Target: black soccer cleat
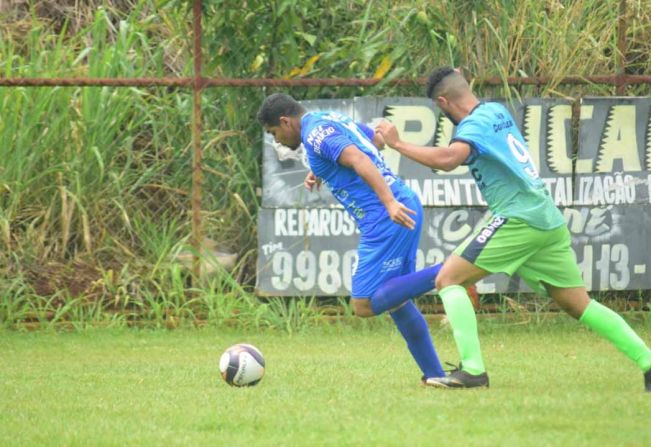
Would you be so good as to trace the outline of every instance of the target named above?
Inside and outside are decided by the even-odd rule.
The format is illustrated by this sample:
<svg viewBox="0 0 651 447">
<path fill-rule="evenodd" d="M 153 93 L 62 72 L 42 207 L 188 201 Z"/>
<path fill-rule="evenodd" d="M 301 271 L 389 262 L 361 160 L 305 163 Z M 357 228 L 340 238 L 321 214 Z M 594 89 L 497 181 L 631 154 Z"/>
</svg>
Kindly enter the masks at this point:
<svg viewBox="0 0 651 447">
<path fill-rule="evenodd" d="M 649 369 L 645 374 L 644 372 L 644 377 L 645 391 L 647 392 L 651 392 L 651 369 Z"/>
<path fill-rule="evenodd" d="M 423 385 L 441 388 L 466 388 L 489 387 L 489 378 L 486 372 L 482 373 L 478 375 L 474 375 L 460 369 L 452 371 L 450 374 L 444 377 L 436 377 L 423 379 Z"/>
</svg>

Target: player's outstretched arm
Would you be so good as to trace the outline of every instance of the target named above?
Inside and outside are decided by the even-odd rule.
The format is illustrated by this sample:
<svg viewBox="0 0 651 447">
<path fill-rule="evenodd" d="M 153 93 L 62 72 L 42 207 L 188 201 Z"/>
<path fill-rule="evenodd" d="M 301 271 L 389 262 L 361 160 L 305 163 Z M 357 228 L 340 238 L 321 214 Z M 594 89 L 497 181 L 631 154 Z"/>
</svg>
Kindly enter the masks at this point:
<svg viewBox="0 0 651 447">
<path fill-rule="evenodd" d="M 391 190 L 375 165 L 367 155 L 354 145 L 349 145 L 339 154 L 338 163 L 352 169 L 371 187 L 385 207 L 392 221 L 411 229 L 415 229 L 415 221 L 409 216 L 417 213 L 408 208 L 403 204 L 395 199 Z"/>
<path fill-rule="evenodd" d="M 382 121 L 376 128 L 376 132 L 382 135 L 385 143 L 392 148 L 409 158 L 419 163 L 434 169 L 449 171 L 453 170 L 465 161 L 471 153 L 471 148 L 467 143 L 461 142 L 455 142 L 447 147 L 428 147 L 420 146 L 405 142 L 400 139 L 395 125 L 388 121 Z"/>
</svg>

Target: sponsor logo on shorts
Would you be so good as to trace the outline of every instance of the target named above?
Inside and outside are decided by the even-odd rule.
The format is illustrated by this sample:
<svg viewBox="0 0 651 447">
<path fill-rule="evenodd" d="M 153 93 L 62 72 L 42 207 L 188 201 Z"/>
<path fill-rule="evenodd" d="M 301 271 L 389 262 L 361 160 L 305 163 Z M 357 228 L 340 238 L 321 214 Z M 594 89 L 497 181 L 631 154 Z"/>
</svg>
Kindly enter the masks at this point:
<svg viewBox="0 0 651 447">
<path fill-rule="evenodd" d="M 387 260 L 382 263 L 381 271 L 382 273 L 387 272 L 389 272 L 398 269 L 402 267 L 403 260 L 400 256 L 399 258 L 395 258 Z"/>
<path fill-rule="evenodd" d="M 488 241 L 498 228 L 499 228 L 506 222 L 505 218 L 499 216 L 495 217 L 486 227 L 485 226 L 475 240 L 480 244 L 484 244 Z"/>
</svg>

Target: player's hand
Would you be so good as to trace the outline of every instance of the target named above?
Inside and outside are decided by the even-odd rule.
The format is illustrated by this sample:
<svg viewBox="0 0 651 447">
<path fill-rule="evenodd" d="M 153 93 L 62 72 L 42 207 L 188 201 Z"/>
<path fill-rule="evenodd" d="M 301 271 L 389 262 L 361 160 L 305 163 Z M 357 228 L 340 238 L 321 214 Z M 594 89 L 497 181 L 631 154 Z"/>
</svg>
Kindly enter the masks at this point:
<svg viewBox="0 0 651 447">
<path fill-rule="evenodd" d="M 372 143 L 376 146 L 376 148 L 380 150 L 384 149 L 385 145 L 385 142 L 383 137 L 379 132 L 375 131 L 374 134 Z"/>
<path fill-rule="evenodd" d="M 376 125 L 375 132 L 381 136 L 385 144 L 393 148 L 398 144 L 400 140 L 398 131 L 394 124 L 387 120 L 384 120 Z"/>
<path fill-rule="evenodd" d="M 409 229 L 412 230 L 415 228 L 415 221 L 409 215 L 416 215 L 416 211 L 410 209 L 400 202 L 395 199 L 386 206 L 389 215 L 392 221 Z"/>
<path fill-rule="evenodd" d="M 310 170 L 304 180 L 304 184 L 305 188 L 311 192 L 313 191 L 314 187 L 316 187 L 317 191 L 320 190 L 321 184 L 321 180 L 311 171 Z"/>
</svg>

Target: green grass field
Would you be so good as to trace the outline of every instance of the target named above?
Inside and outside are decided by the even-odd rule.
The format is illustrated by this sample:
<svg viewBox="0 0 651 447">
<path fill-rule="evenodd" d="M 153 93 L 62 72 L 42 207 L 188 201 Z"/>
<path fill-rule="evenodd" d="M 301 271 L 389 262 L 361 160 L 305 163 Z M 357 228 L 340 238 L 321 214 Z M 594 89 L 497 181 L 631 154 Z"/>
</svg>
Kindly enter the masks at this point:
<svg viewBox="0 0 651 447">
<path fill-rule="evenodd" d="M 343 325 L 308 330 L 298 334 L 225 332 L 212 329 L 171 331 L 91 330 L 74 333 L 38 332 L 34 333 L 0 332 L 0 445 L 189 445 L 271 445 L 445 445 L 456 446 L 479 445 L 581 445 L 636 446 L 651 445 L 651 428 L 648 411 L 651 396 L 642 392 L 642 377 L 638 370 L 607 343 L 568 319 L 545 325 L 515 326 L 484 321 L 481 325 L 483 347 L 492 382 L 490 390 L 444 391 L 420 387 L 419 375 L 398 334 L 386 325 L 354 329 Z M 258 345 L 267 359 L 267 373 L 259 387 L 241 389 L 228 387 L 218 376 L 218 358 L 224 348 L 242 340 Z M 439 352 L 443 360 L 457 359 L 449 328 L 433 324 L 432 329 Z M 638 323 L 635 327 L 646 340 L 651 339 L 649 323 Z"/>
</svg>

